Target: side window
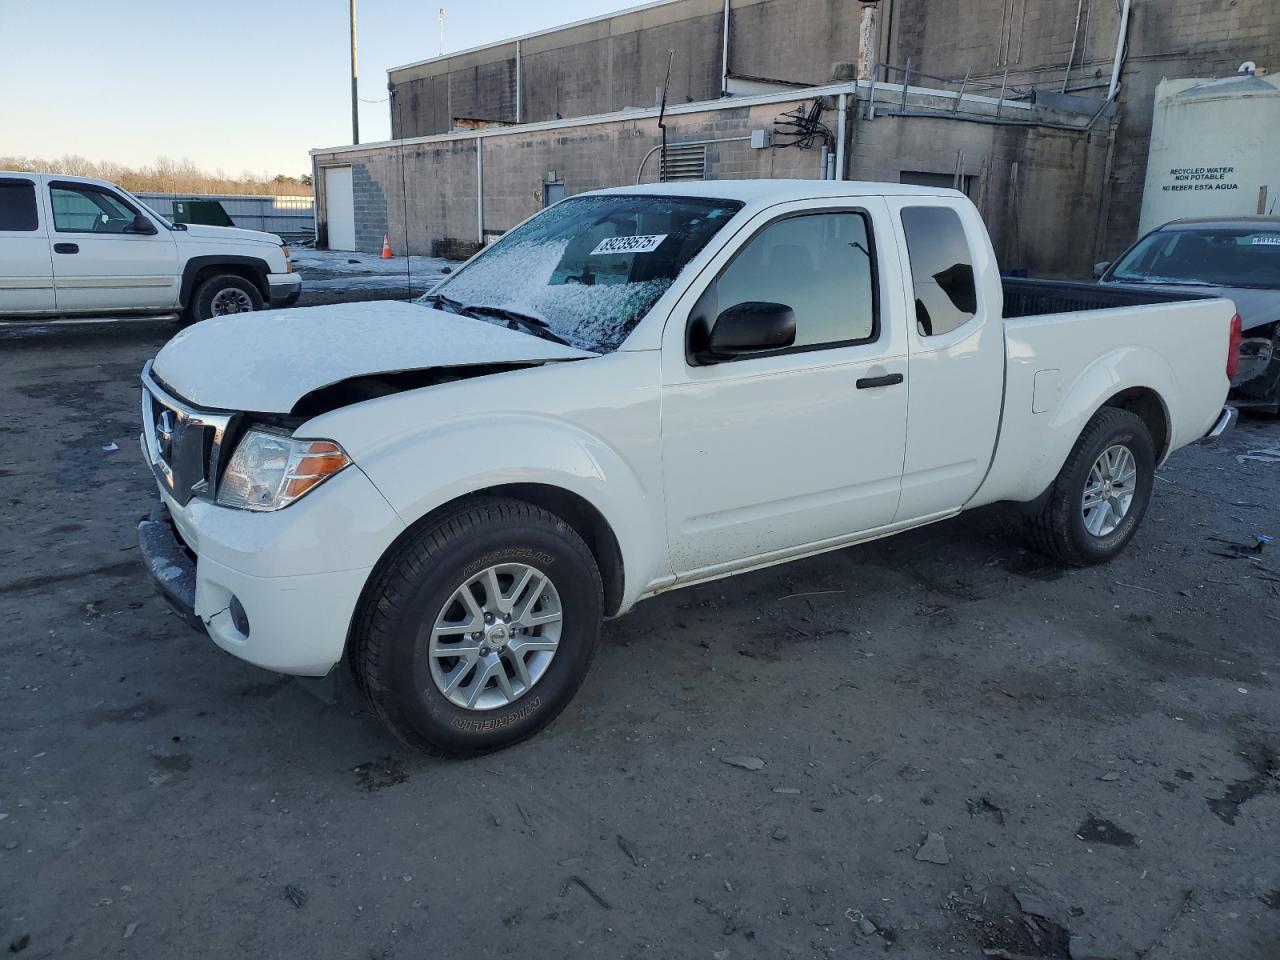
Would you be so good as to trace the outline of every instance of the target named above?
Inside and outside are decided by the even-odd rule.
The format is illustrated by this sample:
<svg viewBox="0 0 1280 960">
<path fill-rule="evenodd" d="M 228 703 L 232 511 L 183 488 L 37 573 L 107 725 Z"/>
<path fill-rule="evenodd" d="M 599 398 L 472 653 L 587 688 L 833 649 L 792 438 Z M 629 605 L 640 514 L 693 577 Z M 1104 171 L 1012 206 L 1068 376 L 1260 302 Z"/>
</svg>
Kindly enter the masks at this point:
<svg viewBox="0 0 1280 960">
<path fill-rule="evenodd" d="M 796 317 L 796 348 L 874 340 L 877 335 L 875 279 L 868 219 L 861 213 L 798 214 L 767 225 L 745 244 L 714 284 L 714 304 L 706 304 L 711 318 L 739 303 L 757 301 L 780 303 L 792 308 Z"/>
<path fill-rule="evenodd" d="M 24 179 L 0 179 L 0 231 L 34 231 L 38 229 L 35 186 L 32 181 Z"/>
<path fill-rule="evenodd" d="M 55 230 L 62 232 L 86 232 L 112 234 L 122 234 L 133 222 L 135 213 L 113 194 L 87 186 L 62 182 L 50 184 L 50 196 Z"/>
<path fill-rule="evenodd" d="M 950 207 L 904 207 L 901 216 L 907 242 L 914 291 L 918 333 L 925 337 L 949 333 L 971 320 L 977 312 L 976 286 L 971 255 L 960 216 Z"/>
</svg>

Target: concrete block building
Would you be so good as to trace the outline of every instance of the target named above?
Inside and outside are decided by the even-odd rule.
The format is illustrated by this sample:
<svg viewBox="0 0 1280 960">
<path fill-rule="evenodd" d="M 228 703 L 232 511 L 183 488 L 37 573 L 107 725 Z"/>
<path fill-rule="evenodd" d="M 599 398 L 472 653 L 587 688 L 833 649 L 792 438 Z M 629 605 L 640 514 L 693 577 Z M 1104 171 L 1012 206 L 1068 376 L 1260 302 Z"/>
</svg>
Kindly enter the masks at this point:
<svg viewBox="0 0 1280 960">
<path fill-rule="evenodd" d="M 1162 77 L 1233 73 L 1243 60 L 1280 64 L 1280 5 L 1268 0 L 897 0 L 659 0 L 630 10 L 391 69 L 389 77 L 392 141 L 312 150 L 319 241 L 337 249 L 377 250 L 386 232 L 397 251 L 463 257 L 559 197 L 605 186 L 690 178 L 785 177 L 855 179 L 954 186 L 966 191 L 983 212 L 1005 267 L 1044 275 L 1081 276 L 1135 238 L 1155 88 Z"/>
</svg>

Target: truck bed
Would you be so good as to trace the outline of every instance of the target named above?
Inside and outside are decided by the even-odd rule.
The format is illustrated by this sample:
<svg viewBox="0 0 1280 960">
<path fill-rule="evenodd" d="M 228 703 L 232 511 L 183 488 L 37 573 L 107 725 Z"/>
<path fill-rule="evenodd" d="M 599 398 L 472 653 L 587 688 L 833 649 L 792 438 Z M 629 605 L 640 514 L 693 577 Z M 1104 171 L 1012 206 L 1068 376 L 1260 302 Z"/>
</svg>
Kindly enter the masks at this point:
<svg viewBox="0 0 1280 960">
<path fill-rule="evenodd" d="M 1001 276 L 1004 298 L 1003 317 L 1008 319 L 1180 302 L 1215 298 L 1211 294 L 1193 294 L 1102 285 L 1096 283 L 1005 277 Z"/>
<path fill-rule="evenodd" d="M 988 476 L 971 506 L 998 500 L 1031 501 L 1050 484 L 1100 400 L 1119 395 L 1149 397 L 1149 409 L 1160 426 L 1152 431 L 1160 457 L 1204 435 L 1220 414 L 1228 384 L 1225 371 L 1230 321 L 1235 307 L 1230 301 L 1210 296 L 1104 287 L 1088 283 L 1002 278 L 1006 359 L 1005 401 L 999 438 Z"/>
</svg>

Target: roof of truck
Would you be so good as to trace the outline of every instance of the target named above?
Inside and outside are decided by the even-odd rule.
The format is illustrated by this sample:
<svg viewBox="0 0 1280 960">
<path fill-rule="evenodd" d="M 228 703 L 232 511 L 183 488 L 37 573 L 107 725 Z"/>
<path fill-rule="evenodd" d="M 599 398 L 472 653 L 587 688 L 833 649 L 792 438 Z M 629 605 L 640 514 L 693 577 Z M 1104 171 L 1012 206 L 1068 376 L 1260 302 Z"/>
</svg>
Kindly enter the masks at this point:
<svg viewBox="0 0 1280 960">
<path fill-rule="evenodd" d="M 593 195 L 622 194 L 638 194 L 701 197 L 741 201 L 747 203 L 763 200 L 779 202 L 826 197 L 873 196 L 918 196 L 963 197 L 957 190 L 879 182 L 857 181 L 778 179 L 701 181 L 665 182 L 615 187 L 589 192 Z"/>
</svg>

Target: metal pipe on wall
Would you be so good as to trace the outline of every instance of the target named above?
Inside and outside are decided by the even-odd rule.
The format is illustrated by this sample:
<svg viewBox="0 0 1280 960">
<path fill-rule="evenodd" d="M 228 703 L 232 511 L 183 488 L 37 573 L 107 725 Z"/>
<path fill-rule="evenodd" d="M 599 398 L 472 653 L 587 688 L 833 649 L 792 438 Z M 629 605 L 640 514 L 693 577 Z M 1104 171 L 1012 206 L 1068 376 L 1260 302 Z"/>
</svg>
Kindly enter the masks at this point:
<svg viewBox="0 0 1280 960">
<path fill-rule="evenodd" d="M 356 16 L 356 0 L 350 0 L 349 6 L 350 22 L 350 47 L 352 144 L 359 144 L 358 92 L 357 69 L 357 39 Z"/>
<path fill-rule="evenodd" d="M 1111 80 L 1107 100 L 1110 101 L 1115 99 L 1120 85 L 1120 77 L 1123 65 L 1124 56 L 1131 10 L 1132 0 L 1123 0 L 1121 18 L 1118 30 L 1116 51 Z"/>
<path fill-rule="evenodd" d="M 478 242 L 483 248 L 485 241 L 484 218 L 484 198 L 483 157 L 482 150 L 483 140 L 480 136 L 475 138 L 476 150 L 477 209 L 478 231 Z"/>
<path fill-rule="evenodd" d="M 521 40 L 516 38 L 515 46 L 515 123 L 522 123 L 521 55 Z"/>
<path fill-rule="evenodd" d="M 1066 70 L 1062 86 L 1062 92 L 1065 93 L 1070 80 L 1071 73 L 1074 66 L 1075 56 L 1079 39 L 1079 34 L 1083 13 L 1084 0 L 1078 0 L 1078 6 L 1073 35 L 1073 40 Z"/>
<path fill-rule="evenodd" d="M 728 95 L 729 59 L 730 9 L 730 0 L 725 0 L 723 13 L 722 34 L 722 73 L 721 96 Z"/>
<path fill-rule="evenodd" d="M 837 135 L 835 180 L 846 180 L 845 158 L 846 150 L 846 118 L 848 97 L 847 93 L 840 93 L 838 101 Z"/>
</svg>

